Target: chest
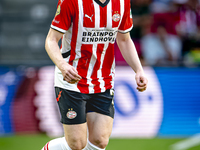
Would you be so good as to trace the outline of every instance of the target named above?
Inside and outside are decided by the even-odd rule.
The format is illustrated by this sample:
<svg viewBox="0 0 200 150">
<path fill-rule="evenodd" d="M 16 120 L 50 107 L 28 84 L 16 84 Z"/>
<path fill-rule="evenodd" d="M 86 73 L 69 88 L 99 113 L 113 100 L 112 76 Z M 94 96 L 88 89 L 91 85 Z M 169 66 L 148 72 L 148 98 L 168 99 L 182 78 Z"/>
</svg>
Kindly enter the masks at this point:
<svg viewBox="0 0 200 150">
<path fill-rule="evenodd" d="M 79 18 L 79 25 L 86 29 L 100 29 L 98 28 L 104 29 L 102 28 L 109 29 L 118 28 L 121 22 L 123 14 L 124 14 L 124 5 L 123 0 L 107 0 L 103 3 L 97 0 L 78 0 L 78 8 L 79 12 L 77 17 Z"/>
</svg>

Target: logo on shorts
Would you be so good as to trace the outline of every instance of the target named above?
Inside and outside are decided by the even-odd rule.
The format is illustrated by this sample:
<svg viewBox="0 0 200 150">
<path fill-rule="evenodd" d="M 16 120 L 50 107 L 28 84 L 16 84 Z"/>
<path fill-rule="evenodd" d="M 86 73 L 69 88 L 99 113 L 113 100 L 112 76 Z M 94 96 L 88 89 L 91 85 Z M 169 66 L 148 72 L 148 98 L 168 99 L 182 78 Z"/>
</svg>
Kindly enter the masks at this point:
<svg viewBox="0 0 200 150">
<path fill-rule="evenodd" d="M 112 17 L 113 21 L 118 22 L 119 21 L 121 17 L 120 14 L 119 15 L 117 11 Z"/>
<path fill-rule="evenodd" d="M 77 116 L 77 113 L 74 111 L 73 111 L 72 107 L 71 110 L 70 108 L 66 115 L 68 117 L 66 118 L 73 119 Z"/>
</svg>

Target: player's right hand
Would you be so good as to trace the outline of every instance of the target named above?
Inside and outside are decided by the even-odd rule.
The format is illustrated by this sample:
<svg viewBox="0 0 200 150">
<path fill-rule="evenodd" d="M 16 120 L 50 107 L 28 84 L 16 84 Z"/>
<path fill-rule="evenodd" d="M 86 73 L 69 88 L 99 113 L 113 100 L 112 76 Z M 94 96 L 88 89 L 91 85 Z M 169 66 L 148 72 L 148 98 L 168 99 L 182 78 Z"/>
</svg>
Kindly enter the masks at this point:
<svg viewBox="0 0 200 150">
<path fill-rule="evenodd" d="M 63 80 L 67 81 L 68 83 L 73 84 L 77 83 L 78 81 L 82 79 L 82 77 L 80 76 L 75 68 L 67 63 L 68 64 L 64 64 L 66 65 L 62 67 L 61 71 L 63 76 Z"/>
</svg>

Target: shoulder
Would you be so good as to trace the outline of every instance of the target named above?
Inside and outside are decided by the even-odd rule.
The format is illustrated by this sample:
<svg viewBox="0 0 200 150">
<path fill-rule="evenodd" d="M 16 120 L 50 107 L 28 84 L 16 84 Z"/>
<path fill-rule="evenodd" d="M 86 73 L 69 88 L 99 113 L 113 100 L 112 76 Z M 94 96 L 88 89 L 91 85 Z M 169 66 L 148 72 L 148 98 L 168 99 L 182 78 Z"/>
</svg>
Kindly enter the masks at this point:
<svg viewBox="0 0 200 150">
<path fill-rule="evenodd" d="M 77 1 L 79 0 L 59 0 L 58 5 L 65 7 L 71 7 L 69 8 L 74 7 L 77 5 Z"/>
<path fill-rule="evenodd" d="M 79 0 L 59 0 L 58 5 L 58 10 L 65 12 L 70 12 L 70 14 L 74 14 L 74 12 L 76 12 L 78 6 L 78 2 L 77 1 Z"/>
</svg>

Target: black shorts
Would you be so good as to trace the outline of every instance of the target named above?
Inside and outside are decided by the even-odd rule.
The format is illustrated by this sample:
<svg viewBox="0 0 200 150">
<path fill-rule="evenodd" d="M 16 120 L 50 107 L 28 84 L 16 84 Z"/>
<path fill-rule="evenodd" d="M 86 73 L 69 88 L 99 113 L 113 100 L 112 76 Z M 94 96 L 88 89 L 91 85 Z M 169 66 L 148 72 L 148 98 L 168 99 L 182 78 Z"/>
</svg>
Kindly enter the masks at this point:
<svg viewBox="0 0 200 150">
<path fill-rule="evenodd" d="M 109 89 L 102 93 L 89 94 L 85 94 L 60 88 L 59 87 L 55 87 L 56 97 L 60 111 L 61 115 L 61 123 L 66 124 L 78 124 L 85 123 L 86 121 L 86 113 L 91 112 L 95 112 L 109 116 L 113 118 L 114 118 L 114 101 L 113 103 L 114 95 L 114 91 Z"/>
</svg>

